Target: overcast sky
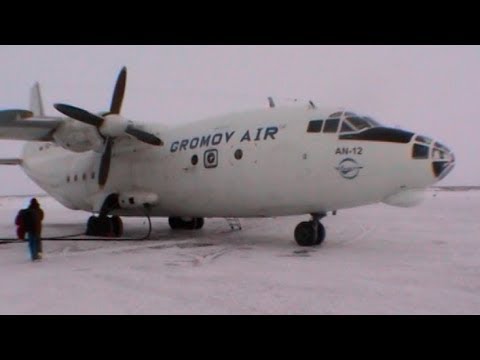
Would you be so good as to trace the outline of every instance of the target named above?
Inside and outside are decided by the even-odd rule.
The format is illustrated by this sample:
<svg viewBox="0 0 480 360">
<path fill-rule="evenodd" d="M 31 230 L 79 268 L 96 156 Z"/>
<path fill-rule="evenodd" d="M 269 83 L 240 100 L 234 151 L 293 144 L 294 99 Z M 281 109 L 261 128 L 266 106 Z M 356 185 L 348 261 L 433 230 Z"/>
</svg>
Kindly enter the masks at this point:
<svg viewBox="0 0 480 360">
<path fill-rule="evenodd" d="M 45 107 L 49 115 L 58 115 L 52 104 L 58 102 L 65 102 L 97 112 L 108 109 L 115 78 L 123 65 L 128 67 L 129 75 L 123 115 L 134 120 L 160 123 L 172 126 L 227 112 L 267 106 L 267 96 L 273 96 L 279 104 L 287 104 L 294 98 L 315 101 L 318 106 L 341 106 L 372 116 L 381 122 L 423 133 L 443 142 L 454 150 L 457 160 L 456 169 L 440 184 L 447 185 L 480 185 L 479 145 L 480 113 L 478 105 L 480 94 L 480 46 L 4 46 L 0 48 L 0 108 L 28 108 L 29 89 L 36 80 L 41 83 Z M 42 192 L 18 167 L 0 167 L 0 180 L 3 185 L 1 194 L 25 194 Z M 0 158 L 16 157 L 20 154 L 22 142 L 0 141 Z"/>
</svg>

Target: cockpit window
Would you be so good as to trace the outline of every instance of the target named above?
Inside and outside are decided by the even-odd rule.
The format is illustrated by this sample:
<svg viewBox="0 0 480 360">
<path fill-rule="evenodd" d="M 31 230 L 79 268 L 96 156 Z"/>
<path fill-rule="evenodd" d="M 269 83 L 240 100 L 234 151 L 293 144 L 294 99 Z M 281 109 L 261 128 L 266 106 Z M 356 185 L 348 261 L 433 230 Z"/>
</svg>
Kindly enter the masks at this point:
<svg viewBox="0 0 480 360">
<path fill-rule="evenodd" d="M 348 124 L 351 129 L 353 129 L 349 131 L 362 131 L 366 129 L 377 128 L 375 127 L 380 127 L 380 124 L 378 123 L 374 120 L 368 117 L 361 117 L 351 113 L 345 113 L 347 114 L 354 115 L 346 117 L 342 125 L 342 132 L 347 132 L 348 126 Z"/>
<path fill-rule="evenodd" d="M 426 145 L 414 144 L 413 149 L 413 158 L 416 159 L 428 159 L 429 155 L 429 147 L 425 146 Z"/>
<path fill-rule="evenodd" d="M 336 133 L 338 129 L 340 121 L 340 119 L 329 119 L 325 121 L 325 123 L 323 131 L 325 133 Z"/>
<path fill-rule="evenodd" d="M 314 121 L 310 121 L 307 131 L 309 133 L 320 133 L 322 130 L 323 124 L 323 120 L 312 120 Z"/>
<path fill-rule="evenodd" d="M 432 152 L 432 156 L 433 160 L 445 160 L 446 158 L 446 153 L 443 151 L 437 148 L 434 148 Z"/>
<path fill-rule="evenodd" d="M 417 142 L 429 145 L 431 144 L 433 140 L 425 136 L 422 136 L 420 135 L 416 137 L 415 141 L 417 141 Z"/>
<path fill-rule="evenodd" d="M 437 142 L 434 145 L 434 147 L 439 149 L 448 153 L 449 151 L 450 153 L 450 149 L 447 147 Z"/>
<path fill-rule="evenodd" d="M 371 126 L 372 127 L 379 127 L 382 125 L 370 117 L 363 117 L 363 119 L 365 119 Z"/>
<path fill-rule="evenodd" d="M 441 144 L 442 143 L 435 142 L 433 147 L 432 156 L 433 160 L 438 160 L 442 161 L 446 160 L 451 152 L 449 148 Z"/>
<path fill-rule="evenodd" d="M 413 133 L 401 130 L 382 127 L 376 127 L 354 133 L 340 135 L 340 140 L 374 141 L 385 142 L 398 143 L 402 143 L 406 144 L 410 142 L 414 135 Z"/>
<path fill-rule="evenodd" d="M 339 132 L 343 133 L 347 132 L 351 132 L 355 131 L 355 129 L 345 121 L 344 120 L 341 127 L 341 131 Z"/>
<path fill-rule="evenodd" d="M 342 116 L 343 112 L 337 112 L 335 113 L 330 115 L 329 118 L 329 119 L 334 118 L 338 118 Z"/>
<path fill-rule="evenodd" d="M 373 127 L 364 119 L 359 117 L 349 117 L 345 119 L 356 129 L 358 131 Z"/>
</svg>

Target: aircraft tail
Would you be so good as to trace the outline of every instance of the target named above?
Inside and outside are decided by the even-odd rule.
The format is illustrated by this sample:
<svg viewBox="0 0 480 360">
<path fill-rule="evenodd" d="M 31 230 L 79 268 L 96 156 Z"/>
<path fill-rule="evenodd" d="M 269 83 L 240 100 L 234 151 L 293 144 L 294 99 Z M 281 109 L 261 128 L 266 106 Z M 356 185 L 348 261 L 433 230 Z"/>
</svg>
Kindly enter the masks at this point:
<svg viewBox="0 0 480 360">
<path fill-rule="evenodd" d="M 35 116 L 40 117 L 45 117 L 44 110 L 41 94 L 39 82 L 35 83 L 31 90 L 30 97 L 30 109 L 34 115 Z"/>
</svg>

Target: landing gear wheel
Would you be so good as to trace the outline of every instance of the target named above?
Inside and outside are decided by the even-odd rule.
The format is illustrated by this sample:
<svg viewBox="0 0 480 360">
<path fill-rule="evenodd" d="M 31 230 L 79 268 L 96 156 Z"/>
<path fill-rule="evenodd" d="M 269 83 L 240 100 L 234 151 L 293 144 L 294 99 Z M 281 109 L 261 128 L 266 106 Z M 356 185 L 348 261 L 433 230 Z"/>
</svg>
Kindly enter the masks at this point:
<svg viewBox="0 0 480 360">
<path fill-rule="evenodd" d="M 107 237 L 111 237 L 113 233 L 113 224 L 110 218 L 106 216 L 94 217 L 96 216 L 91 216 L 87 223 L 87 227 L 86 236 L 94 236 L 101 237 L 103 236 Z"/>
<path fill-rule="evenodd" d="M 88 220 L 87 224 L 86 235 L 89 236 L 95 236 L 96 222 L 97 217 L 91 216 Z"/>
<path fill-rule="evenodd" d="M 204 219 L 202 218 L 190 218 L 190 220 L 184 220 L 184 218 L 176 217 L 170 217 L 169 220 L 169 224 L 172 230 L 197 230 L 201 229 L 204 225 Z"/>
<path fill-rule="evenodd" d="M 302 222 L 296 227 L 295 232 L 295 239 L 298 245 L 304 247 L 309 247 L 317 244 L 318 233 L 315 231 L 315 227 L 313 226 L 313 222 Z"/>
<path fill-rule="evenodd" d="M 169 224 L 172 230 L 177 230 L 181 229 L 182 224 L 181 223 L 181 219 L 177 217 L 170 217 L 169 220 Z"/>
<path fill-rule="evenodd" d="M 98 216 L 99 226 L 98 230 L 99 232 L 97 236 L 99 236 L 112 237 L 113 231 L 113 225 L 111 219 L 106 216 L 100 216 L 99 218 Z"/>
<path fill-rule="evenodd" d="M 295 239 L 298 245 L 304 247 L 309 247 L 322 244 L 324 242 L 326 235 L 325 227 L 321 223 L 317 221 L 312 221 L 308 222 L 303 222 L 298 225 L 295 230 Z"/>
<path fill-rule="evenodd" d="M 114 236 L 118 238 L 123 236 L 123 223 L 120 217 L 118 216 L 113 216 L 110 220 L 112 227 Z"/>
<path fill-rule="evenodd" d="M 195 230 L 199 230 L 203 228 L 204 224 L 204 219 L 202 218 L 196 218 L 196 223 Z"/>
<path fill-rule="evenodd" d="M 317 235 L 317 240 L 315 244 L 316 245 L 321 245 L 324 241 L 326 236 L 326 232 L 325 228 L 322 223 L 319 222 L 318 224 Z"/>
</svg>

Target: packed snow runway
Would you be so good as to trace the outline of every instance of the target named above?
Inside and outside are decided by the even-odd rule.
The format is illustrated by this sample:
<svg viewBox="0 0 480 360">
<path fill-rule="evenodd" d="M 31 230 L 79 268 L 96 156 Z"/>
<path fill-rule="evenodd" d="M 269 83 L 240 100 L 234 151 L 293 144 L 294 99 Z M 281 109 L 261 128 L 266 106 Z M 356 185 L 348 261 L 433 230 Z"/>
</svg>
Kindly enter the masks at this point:
<svg viewBox="0 0 480 360">
<path fill-rule="evenodd" d="M 309 217 L 241 220 L 244 231 L 232 232 L 224 219 L 208 219 L 202 231 L 172 233 L 166 219 L 153 219 L 152 241 L 97 242 L 44 241 L 44 259 L 40 262 L 30 262 L 26 243 L 0 244 L 0 314 L 480 314 L 480 191 L 430 191 L 423 204 L 413 209 L 400 209 L 381 204 L 342 211 L 337 216 L 323 219 L 328 234 L 325 243 L 319 248 L 306 249 L 298 247 L 292 238 L 295 225 Z M 48 197 L 38 197 L 45 212 L 44 236 L 59 236 L 83 232 L 88 213 L 68 211 Z M 27 203 L 28 198 L 0 197 L 0 237 L 6 238 L 15 236 L 13 221 L 17 211 Z M 124 219 L 125 236 L 142 237 L 147 231 L 146 219 Z"/>
</svg>

